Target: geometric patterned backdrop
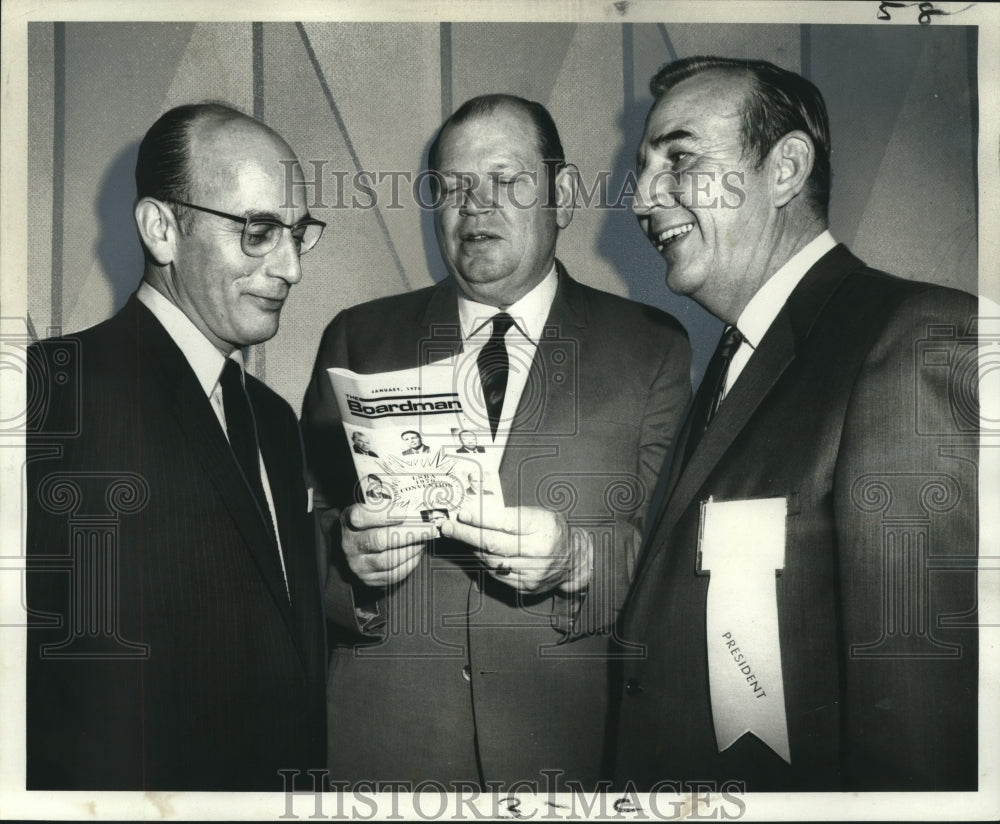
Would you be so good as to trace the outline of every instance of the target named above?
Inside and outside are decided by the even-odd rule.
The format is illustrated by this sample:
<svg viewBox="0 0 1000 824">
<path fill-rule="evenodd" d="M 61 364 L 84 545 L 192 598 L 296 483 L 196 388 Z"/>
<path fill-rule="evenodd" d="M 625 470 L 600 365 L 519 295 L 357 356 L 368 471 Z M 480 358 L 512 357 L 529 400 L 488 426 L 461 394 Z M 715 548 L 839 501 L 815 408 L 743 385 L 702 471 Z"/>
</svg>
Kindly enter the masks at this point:
<svg viewBox="0 0 1000 824">
<path fill-rule="evenodd" d="M 305 261 L 304 275 L 284 308 L 279 336 L 256 350 L 251 367 L 298 409 L 323 327 L 340 309 L 363 300 L 427 285 L 444 276 L 428 212 L 416 207 L 404 183 L 394 204 L 388 175 L 376 189 L 380 200 L 375 208 L 352 208 L 350 180 L 358 171 L 416 173 L 425 167 L 427 146 L 442 118 L 472 95 L 508 91 L 545 103 L 557 122 L 568 157 L 591 185 L 604 172 L 613 201 L 631 165 L 650 99 L 646 83 L 659 66 L 673 58 L 701 54 L 762 58 L 802 73 L 815 82 L 826 98 L 832 124 L 834 180 L 830 219 L 834 235 L 872 265 L 903 275 L 977 291 L 976 136 L 976 29 L 956 26 L 877 26 L 561 23 L 45 23 L 29 23 L 29 317 L 37 335 L 77 331 L 109 317 L 138 285 L 142 262 L 131 217 L 134 159 L 139 138 L 159 114 L 178 103 L 207 99 L 226 100 L 277 128 L 297 152 L 307 172 L 321 164 L 324 207 L 310 210 L 329 225 L 323 241 Z M 666 290 L 662 262 L 640 234 L 628 209 L 580 208 L 560 241 L 559 256 L 578 280 L 667 309 L 687 325 L 695 350 L 694 378 L 698 379 L 718 335 L 718 324 L 693 303 Z M 341 204 L 337 204 L 337 180 L 347 181 Z"/>
</svg>

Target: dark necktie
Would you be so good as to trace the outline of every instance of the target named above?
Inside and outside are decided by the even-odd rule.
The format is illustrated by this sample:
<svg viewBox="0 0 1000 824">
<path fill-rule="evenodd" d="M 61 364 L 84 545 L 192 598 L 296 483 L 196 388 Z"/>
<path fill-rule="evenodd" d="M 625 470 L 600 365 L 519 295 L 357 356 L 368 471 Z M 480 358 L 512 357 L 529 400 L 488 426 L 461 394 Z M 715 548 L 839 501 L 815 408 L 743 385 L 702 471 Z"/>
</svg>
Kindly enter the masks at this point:
<svg viewBox="0 0 1000 824">
<path fill-rule="evenodd" d="M 686 465 L 696 447 L 722 402 L 727 375 L 732 359 L 745 338 L 735 326 L 729 326 L 724 332 L 717 348 L 710 361 L 699 389 L 691 412 L 688 438 L 685 451 L 683 465 Z"/>
<path fill-rule="evenodd" d="M 227 358 L 220 379 L 229 442 L 241 470 L 258 504 L 262 517 L 266 524 L 272 539 L 275 540 L 274 526 L 271 517 L 260 474 L 259 451 L 254 415 L 242 379 L 241 368 L 233 359 Z"/>
<path fill-rule="evenodd" d="M 485 404 L 489 419 L 493 439 L 495 440 L 505 398 L 509 369 L 509 362 L 505 342 L 505 334 L 514 323 L 513 318 L 504 311 L 492 317 L 492 333 L 489 340 L 480 351 L 477 360 Z"/>
</svg>

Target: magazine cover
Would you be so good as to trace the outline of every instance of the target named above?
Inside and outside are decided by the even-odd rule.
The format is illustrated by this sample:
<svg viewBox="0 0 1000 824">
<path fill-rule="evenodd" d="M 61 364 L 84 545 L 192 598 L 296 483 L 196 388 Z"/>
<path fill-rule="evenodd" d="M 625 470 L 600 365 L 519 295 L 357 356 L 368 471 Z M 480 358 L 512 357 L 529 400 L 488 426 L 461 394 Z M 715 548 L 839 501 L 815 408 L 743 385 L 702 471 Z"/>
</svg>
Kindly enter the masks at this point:
<svg viewBox="0 0 1000 824">
<path fill-rule="evenodd" d="M 344 369 L 328 369 L 367 506 L 386 509 L 390 518 L 437 523 L 465 505 L 475 506 L 487 496 L 502 506 L 502 493 L 498 480 L 499 450 L 475 409 L 482 404 L 469 397 L 461 380 L 456 380 L 471 359 L 458 356 L 414 369 L 363 375 Z"/>
</svg>

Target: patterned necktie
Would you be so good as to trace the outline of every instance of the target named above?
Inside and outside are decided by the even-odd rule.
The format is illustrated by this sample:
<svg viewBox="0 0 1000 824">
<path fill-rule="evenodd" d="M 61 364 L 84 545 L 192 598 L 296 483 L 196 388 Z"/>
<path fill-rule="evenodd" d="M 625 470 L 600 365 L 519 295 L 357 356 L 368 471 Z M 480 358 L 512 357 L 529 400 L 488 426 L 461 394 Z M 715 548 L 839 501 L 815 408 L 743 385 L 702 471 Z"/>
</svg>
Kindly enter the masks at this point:
<svg viewBox="0 0 1000 824">
<path fill-rule="evenodd" d="M 709 364 L 697 394 L 690 418 L 689 433 L 685 451 L 683 465 L 687 464 L 696 447 L 722 403 L 727 374 L 733 357 L 744 340 L 742 333 L 734 326 L 728 326 L 724 332 L 717 348 Z"/>
<path fill-rule="evenodd" d="M 220 380 L 223 393 L 223 402 L 229 442 L 241 470 L 257 502 L 272 539 L 276 543 L 274 527 L 271 517 L 260 474 L 259 451 L 255 422 L 248 395 L 245 390 L 239 365 L 232 358 L 227 358 Z"/>
<path fill-rule="evenodd" d="M 509 369 L 509 361 L 505 343 L 505 334 L 514 323 L 513 318 L 504 311 L 492 317 L 492 333 L 489 340 L 480 351 L 477 360 L 484 400 L 489 419 L 493 439 L 495 440 L 505 398 Z"/>
</svg>

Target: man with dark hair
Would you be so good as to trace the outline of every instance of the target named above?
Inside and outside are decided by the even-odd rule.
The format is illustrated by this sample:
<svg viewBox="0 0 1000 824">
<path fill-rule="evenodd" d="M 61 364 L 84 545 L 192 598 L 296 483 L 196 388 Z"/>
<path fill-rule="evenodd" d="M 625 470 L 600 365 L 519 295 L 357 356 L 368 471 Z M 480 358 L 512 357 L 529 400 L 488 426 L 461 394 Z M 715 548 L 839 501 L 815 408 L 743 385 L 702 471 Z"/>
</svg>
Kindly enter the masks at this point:
<svg viewBox="0 0 1000 824">
<path fill-rule="evenodd" d="M 325 648 L 314 539 L 295 414 L 280 397 L 243 370 L 243 349 L 273 337 L 288 290 L 302 278 L 299 258 L 317 242 L 324 225 L 310 218 L 298 189 L 288 199 L 285 172 L 290 160 L 296 181 L 302 176 L 290 146 L 270 128 L 231 108 L 212 104 L 179 107 L 162 115 L 140 143 L 134 216 L 146 257 L 142 283 L 118 315 L 77 335 L 38 343 L 29 351 L 31 392 L 45 412 L 29 425 L 28 508 L 28 571 L 27 788 L 35 790 L 283 790 L 286 782 L 280 771 L 322 767 L 325 754 Z M 77 402 L 68 403 L 45 365 L 60 362 L 60 353 L 76 352 Z"/>
<path fill-rule="evenodd" d="M 365 498 L 375 503 L 379 503 L 385 500 L 391 500 L 392 496 L 386 492 L 381 478 L 375 474 L 368 474 L 365 480 Z"/>
<path fill-rule="evenodd" d="M 456 453 L 464 454 L 485 453 L 485 447 L 478 444 L 478 437 L 476 433 L 470 430 L 461 430 L 458 437 L 461 445 L 456 451 Z"/>
<path fill-rule="evenodd" d="M 694 780 L 756 791 L 817 790 L 974 790 L 977 785 L 977 633 L 975 629 L 978 420 L 973 296 L 871 270 L 833 239 L 826 225 L 830 143 L 823 97 L 808 80 L 764 62 L 692 57 L 667 66 L 650 83 L 655 98 L 641 143 L 635 213 L 643 230 L 665 259 L 669 288 L 692 298 L 728 325 L 678 436 L 647 519 L 643 549 L 619 626 L 624 664 L 614 679 L 621 693 L 615 713 L 617 782 L 640 789 Z"/>
<path fill-rule="evenodd" d="M 626 589 L 635 544 L 622 539 L 616 551 L 610 538 L 635 535 L 657 470 L 688 396 L 689 346 L 680 324 L 660 311 L 591 289 L 573 280 L 555 257 L 558 233 L 571 223 L 577 170 L 564 162 L 556 131 L 543 107 L 517 97 L 493 95 L 468 101 L 441 127 L 429 157 L 444 194 L 435 216 L 439 246 L 452 277 L 435 286 L 353 307 L 335 317 L 323 337 L 303 409 L 304 436 L 331 561 L 326 600 L 334 651 L 329 683 L 330 775 L 348 782 L 383 778 L 442 781 L 451 791 L 472 785 L 545 787 L 569 778 L 593 786 L 599 771 L 607 697 L 605 637 Z M 473 499 L 439 527 L 406 527 L 365 506 L 350 505 L 354 480 L 343 468 L 344 433 L 326 369 L 341 366 L 365 373 L 411 368 L 462 351 L 482 389 L 483 407 L 465 410 L 502 458 L 498 475 L 506 509 Z"/>
<path fill-rule="evenodd" d="M 824 101 L 818 89 L 803 77 L 763 61 L 738 61 L 728 58 L 696 56 L 668 64 L 650 80 L 650 90 L 656 99 L 662 98 L 673 86 L 694 75 L 714 69 L 723 71 L 744 70 L 749 84 L 739 113 L 741 146 L 756 170 L 761 168 L 773 146 L 785 134 L 797 130 L 807 135 L 814 147 L 814 159 L 804 192 L 815 211 L 826 220 L 831 183 L 829 123 Z"/>
<path fill-rule="evenodd" d="M 430 449 L 427 445 L 423 443 L 421 434 L 414 430 L 408 430 L 401 433 L 401 438 L 407 446 L 403 451 L 401 455 L 408 456 L 430 453 Z"/>
</svg>

